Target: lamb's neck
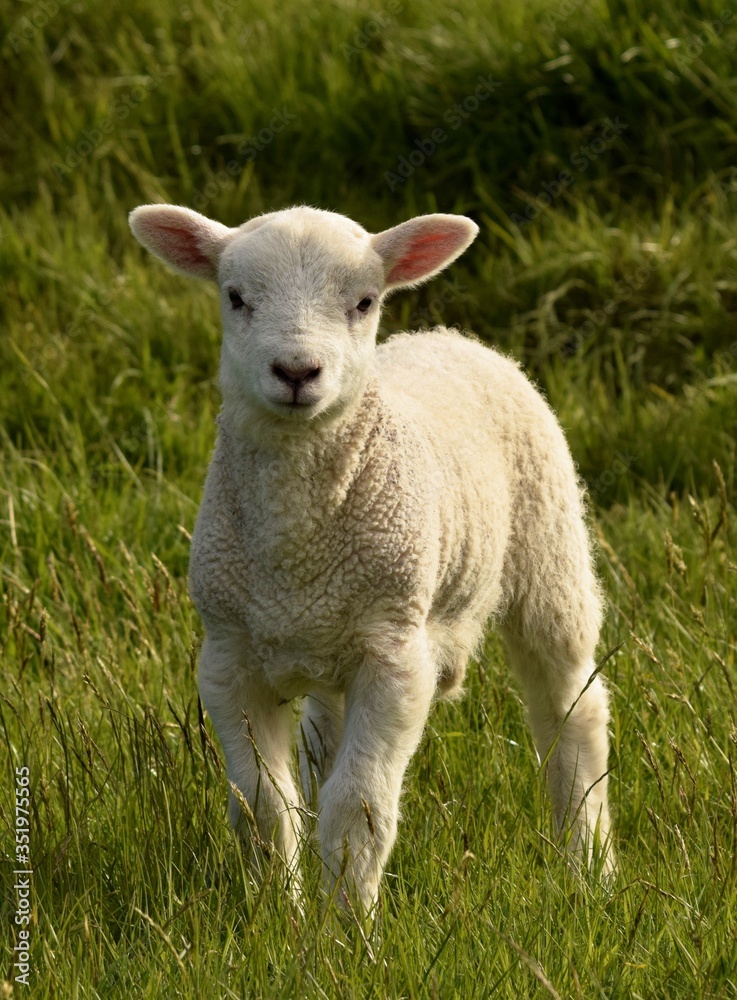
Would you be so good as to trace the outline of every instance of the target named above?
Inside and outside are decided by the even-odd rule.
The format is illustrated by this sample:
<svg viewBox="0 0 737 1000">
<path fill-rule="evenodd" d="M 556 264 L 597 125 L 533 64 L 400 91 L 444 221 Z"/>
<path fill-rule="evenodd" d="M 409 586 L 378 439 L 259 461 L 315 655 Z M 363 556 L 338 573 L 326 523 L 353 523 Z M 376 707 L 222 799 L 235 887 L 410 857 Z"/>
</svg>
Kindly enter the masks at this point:
<svg viewBox="0 0 737 1000">
<path fill-rule="evenodd" d="M 253 436 L 240 432 L 237 424 L 234 429 L 224 408 L 219 418 L 220 446 L 238 493 L 243 497 L 257 493 L 273 498 L 279 493 L 292 507 L 316 504 L 334 508 L 341 504 L 368 461 L 377 432 L 386 419 L 385 407 L 374 384 L 369 384 L 359 401 L 349 414 L 321 426 L 303 428 L 303 433 L 295 434 L 291 427 L 288 433 Z"/>
</svg>

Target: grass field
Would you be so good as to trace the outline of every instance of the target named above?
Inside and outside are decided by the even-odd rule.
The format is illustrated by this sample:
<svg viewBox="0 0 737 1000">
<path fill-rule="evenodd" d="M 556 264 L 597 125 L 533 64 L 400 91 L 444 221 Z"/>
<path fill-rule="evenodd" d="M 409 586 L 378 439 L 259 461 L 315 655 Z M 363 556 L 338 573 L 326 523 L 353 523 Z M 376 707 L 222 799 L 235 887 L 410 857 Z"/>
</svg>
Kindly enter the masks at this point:
<svg viewBox="0 0 737 1000">
<path fill-rule="evenodd" d="M 0 337 L 0 653 L 3 997 L 444 998 L 522 997 L 697 998 L 737 996 L 737 746 L 735 433 L 737 429 L 737 9 L 726 0 L 638 3 L 630 0 L 423 3 L 339 0 L 256 11 L 242 0 L 112 4 L 36 0 L 4 6 L 0 92 L 2 333 Z M 560 414 L 588 490 L 609 611 L 600 649 L 613 700 L 611 791 L 620 871 L 610 891 L 569 871 L 558 849 L 523 707 L 492 634 L 459 704 L 437 706 L 408 776 L 401 828 L 373 931 L 338 926 L 319 898 L 319 861 L 308 849 L 306 913 L 292 910 L 272 869 L 254 886 L 226 826 L 226 781 L 210 723 L 199 714 L 194 672 L 201 627 L 185 589 L 188 547 L 217 415 L 218 316 L 215 290 L 174 276 L 145 256 L 127 231 L 127 211 L 153 199 L 186 204 L 231 225 L 263 210 L 304 202 L 343 212 L 375 231 L 425 211 L 462 212 L 479 222 L 481 238 L 441 280 L 390 301 L 384 332 L 443 321 L 460 325 L 521 359 Z M 29 769 L 31 882 L 29 924 L 14 924 L 21 902 L 15 872 L 16 768 Z M 30 931 L 29 986 L 15 980 L 19 928 Z"/>
</svg>

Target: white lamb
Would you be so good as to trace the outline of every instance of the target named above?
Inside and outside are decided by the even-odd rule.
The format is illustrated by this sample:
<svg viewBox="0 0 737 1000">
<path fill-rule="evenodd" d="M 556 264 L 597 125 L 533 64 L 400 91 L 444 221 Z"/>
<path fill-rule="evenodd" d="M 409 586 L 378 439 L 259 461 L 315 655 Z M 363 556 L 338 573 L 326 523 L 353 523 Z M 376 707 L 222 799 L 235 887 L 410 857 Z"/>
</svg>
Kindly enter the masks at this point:
<svg viewBox="0 0 737 1000">
<path fill-rule="evenodd" d="M 223 398 L 219 432 L 191 545 L 190 589 L 207 631 L 199 664 L 199 691 L 223 745 L 231 787 L 230 820 L 246 840 L 272 845 L 295 878 L 305 810 L 289 764 L 295 735 L 292 699 L 305 697 L 301 722 L 300 771 L 305 801 L 319 788 L 319 836 L 327 880 L 366 912 L 376 903 L 380 878 L 395 839 L 403 775 L 420 739 L 434 698 L 456 694 L 490 618 L 500 627 L 526 697 L 540 758 L 545 760 L 557 827 L 574 851 L 588 860 L 599 842 L 606 872 L 613 866 L 607 804 L 608 700 L 593 659 L 602 615 L 578 480 L 562 431 L 545 401 L 511 360 L 447 328 L 396 336 L 377 348 L 375 341 L 382 301 L 393 290 L 426 280 L 454 260 L 474 240 L 479 228 L 467 218 L 437 214 L 419 217 L 375 236 L 341 215 L 300 207 L 261 216 L 232 230 L 183 207 L 147 205 L 131 213 L 131 229 L 145 247 L 179 272 L 214 280 L 220 289 L 224 331 L 220 375 Z"/>
</svg>

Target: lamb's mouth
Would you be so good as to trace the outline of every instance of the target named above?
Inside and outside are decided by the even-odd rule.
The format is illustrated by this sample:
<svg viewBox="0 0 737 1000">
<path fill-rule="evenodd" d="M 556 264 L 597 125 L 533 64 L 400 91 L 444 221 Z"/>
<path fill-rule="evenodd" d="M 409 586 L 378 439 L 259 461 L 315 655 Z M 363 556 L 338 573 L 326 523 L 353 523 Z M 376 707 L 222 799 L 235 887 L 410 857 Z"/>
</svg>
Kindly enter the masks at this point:
<svg viewBox="0 0 737 1000">
<path fill-rule="evenodd" d="M 276 411 L 290 419 L 308 418 L 321 411 L 321 400 L 305 399 L 293 399 L 291 400 L 274 400 L 270 403 Z"/>
<path fill-rule="evenodd" d="M 286 404 L 291 408 L 308 408 L 317 405 L 318 401 L 313 399 L 308 399 L 296 398 L 290 401 Z"/>
</svg>

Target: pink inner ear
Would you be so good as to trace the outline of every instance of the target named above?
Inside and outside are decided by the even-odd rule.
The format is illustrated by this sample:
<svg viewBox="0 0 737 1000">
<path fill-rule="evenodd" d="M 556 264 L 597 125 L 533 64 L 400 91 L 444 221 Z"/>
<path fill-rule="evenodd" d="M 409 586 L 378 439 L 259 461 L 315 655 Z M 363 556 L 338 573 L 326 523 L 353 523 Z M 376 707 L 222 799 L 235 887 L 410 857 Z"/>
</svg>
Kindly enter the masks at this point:
<svg viewBox="0 0 737 1000">
<path fill-rule="evenodd" d="M 394 265 L 387 278 L 387 284 L 411 282 L 426 276 L 441 267 L 458 246 L 459 240 L 459 231 L 455 227 L 451 232 L 436 231 L 419 234 L 412 238 L 406 251 Z"/>
<path fill-rule="evenodd" d="M 189 228 L 158 224 L 153 228 L 158 237 L 157 241 L 162 251 L 174 264 L 184 269 L 211 270 L 213 261 L 203 252 L 200 242 Z"/>
</svg>

